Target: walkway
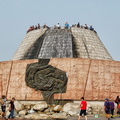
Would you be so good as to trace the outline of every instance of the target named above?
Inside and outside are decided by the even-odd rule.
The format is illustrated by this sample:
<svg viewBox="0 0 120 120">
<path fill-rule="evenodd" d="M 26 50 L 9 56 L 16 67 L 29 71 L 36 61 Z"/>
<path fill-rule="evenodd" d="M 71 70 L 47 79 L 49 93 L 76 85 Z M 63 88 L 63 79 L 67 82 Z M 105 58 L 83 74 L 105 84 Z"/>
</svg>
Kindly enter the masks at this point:
<svg viewBox="0 0 120 120">
<path fill-rule="evenodd" d="M 106 118 L 104 117 L 100 117 L 96 118 L 93 116 L 88 116 L 88 120 L 106 120 Z M 48 119 L 51 120 L 77 120 L 79 118 L 77 117 L 69 117 L 66 119 Z M 117 116 L 113 118 L 110 118 L 110 120 L 120 120 L 120 116 Z M 33 120 L 31 119 L 8 119 L 11 120 Z M 6 119 L 0 118 L 0 120 L 9 120 L 7 119 Z M 84 116 L 83 118 L 82 116 L 81 120 L 85 120 Z M 41 120 L 46 120 L 44 119 L 38 119 Z"/>
<path fill-rule="evenodd" d="M 93 116 L 88 116 L 88 120 L 106 120 L 106 118 L 104 117 L 100 117 L 96 118 Z M 77 117 L 70 117 L 66 120 L 77 120 L 79 118 Z M 114 118 L 110 118 L 110 120 L 120 120 L 120 117 L 116 117 Z M 82 116 L 81 120 L 85 120 L 84 116 L 83 118 Z"/>
</svg>

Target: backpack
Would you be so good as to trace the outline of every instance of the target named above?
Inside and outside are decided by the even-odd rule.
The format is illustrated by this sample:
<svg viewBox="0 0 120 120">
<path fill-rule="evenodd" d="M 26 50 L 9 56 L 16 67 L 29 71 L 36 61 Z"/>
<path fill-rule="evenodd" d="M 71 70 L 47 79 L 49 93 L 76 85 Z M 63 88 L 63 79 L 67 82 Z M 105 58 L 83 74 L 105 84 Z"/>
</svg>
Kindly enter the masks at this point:
<svg viewBox="0 0 120 120">
<path fill-rule="evenodd" d="M 108 109 L 110 109 L 110 104 L 111 103 L 107 102 L 106 107 Z"/>
</svg>

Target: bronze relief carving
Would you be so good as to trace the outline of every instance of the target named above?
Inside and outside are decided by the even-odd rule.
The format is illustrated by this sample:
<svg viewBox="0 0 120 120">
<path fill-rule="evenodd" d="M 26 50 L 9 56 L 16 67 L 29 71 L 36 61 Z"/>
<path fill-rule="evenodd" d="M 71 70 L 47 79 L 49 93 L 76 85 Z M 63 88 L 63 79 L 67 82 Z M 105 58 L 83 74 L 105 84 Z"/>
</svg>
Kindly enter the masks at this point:
<svg viewBox="0 0 120 120">
<path fill-rule="evenodd" d="M 35 89 L 36 90 L 41 90 L 42 93 L 45 100 L 49 101 L 53 96 L 54 93 L 61 93 L 65 92 L 66 88 L 66 86 L 68 79 L 66 74 L 67 73 L 57 68 L 50 65 L 48 65 L 49 61 L 49 59 L 40 59 L 38 63 L 36 63 L 28 64 L 26 70 L 26 78 L 25 76 L 26 85 L 30 87 Z"/>
</svg>

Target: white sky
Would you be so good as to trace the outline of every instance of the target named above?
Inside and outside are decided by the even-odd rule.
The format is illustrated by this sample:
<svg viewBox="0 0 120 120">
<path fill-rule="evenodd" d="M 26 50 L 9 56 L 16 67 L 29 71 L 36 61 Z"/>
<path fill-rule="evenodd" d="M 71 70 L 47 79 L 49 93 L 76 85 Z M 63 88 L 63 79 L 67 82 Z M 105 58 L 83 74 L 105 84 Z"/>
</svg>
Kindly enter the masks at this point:
<svg viewBox="0 0 120 120">
<path fill-rule="evenodd" d="M 120 57 L 119 53 L 120 47 L 120 16 L 120 0 L 0 0 L 0 61 L 10 61 L 15 52 L 20 44 L 24 38 L 26 34 L 27 29 L 32 25 L 37 25 L 39 22 L 41 26 L 45 23 L 49 26 L 53 26 L 59 22 L 61 24 L 60 25 L 64 26 L 65 22 L 67 22 L 71 25 L 80 22 L 80 24 L 85 25 L 83 24 L 93 25 L 98 34 L 98 35 L 108 51 L 111 55 L 115 61 L 120 61 Z"/>
</svg>

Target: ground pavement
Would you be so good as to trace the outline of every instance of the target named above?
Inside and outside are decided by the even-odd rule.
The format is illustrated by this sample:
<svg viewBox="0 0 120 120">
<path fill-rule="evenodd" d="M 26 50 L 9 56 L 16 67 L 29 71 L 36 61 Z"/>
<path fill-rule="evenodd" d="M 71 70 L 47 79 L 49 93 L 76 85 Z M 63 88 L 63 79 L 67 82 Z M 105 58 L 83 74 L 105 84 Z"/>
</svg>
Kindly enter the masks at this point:
<svg viewBox="0 0 120 120">
<path fill-rule="evenodd" d="M 96 118 L 93 116 L 88 116 L 88 120 L 106 120 L 106 118 L 102 116 L 98 116 L 98 118 Z M 51 120 L 78 120 L 78 117 L 69 117 L 66 119 L 48 119 Z M 120 120 L 120 116 L 115 116 L 114 118 L 110 118 L 110 120 Z M 8 119 L 11 120 L 34 120 L 32 119 Z M 6 119 L 0 118 L 0 120 L 9 120 L 7 119 Z M 81 120 L 85 120 L 84 116 L 83 118 L 82 116 Z M 44 119 L 38 119 L 41 120 L 46 120 Z"/>
<path fill-rule="evenodd" d="M 106 118 L 104 117 L 100 117 L 96 118 L 93 116 L 88 116 L 88 120 L 106 120 Z M 77 120 L 79 118 L 77 117 L 68 117 L 68 119 L 66 120 Z M 110 120 L 120 120 L 120 117 L 116 116 L 118 117 L 110 118 Z M 81 120 L 85 120 L 84 116 L 83 118 L 82 116 Z"/>
</svg>

